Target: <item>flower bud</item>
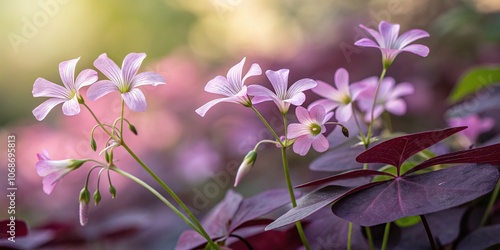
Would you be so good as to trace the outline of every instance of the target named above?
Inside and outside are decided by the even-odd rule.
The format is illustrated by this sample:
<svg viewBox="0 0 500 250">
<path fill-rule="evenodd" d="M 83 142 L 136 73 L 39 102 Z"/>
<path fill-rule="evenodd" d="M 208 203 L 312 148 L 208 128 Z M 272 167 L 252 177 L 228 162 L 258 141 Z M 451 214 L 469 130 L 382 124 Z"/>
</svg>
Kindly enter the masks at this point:
<svg viewBox="0 0 500 250">
<path fill-rule="evenodd" d="M 138 133 L 135 127 L 136 126 L 134 126 L 131 124 L 129 124 L 129 128 L 133 134 L 134 133 L 136 135 L 138 135 Z"/>
<path fill-rule="evenodd" d="M 342 126 L 342 133 L 345 137 L 349 137 L 349 130 L 344 126 Z"/>
<path fill-rule="evenodd" d="M 85 226 L 87 224 L 88 220 L 89 211 L 88 210 L 88 203 L 86 203 L 82 201 L 80 201 L 79 212 L 79 218 L 81 226 Z"/>
<path fill-rule="evenodd" d="M 116 190 L 114 186 L 110 184 L 109 188 L 109 192 L 111 193 L 112 198 L 116 198 Z"/>
<path fill-rule="evenodd" d="M 234 185 L 236 187 L 238 184 L 242 179 L 250 170 L 252 168 L 256 161 L 257 156 L 257 152 L 255 150 L 251 150 L 253 151 L 248 152 L 240 166 L 237 173 Z"/>
<path fill-rule="evenodd" d="M 81 190 L 80 194 L 79 199 L 80 202 L 84 202 L 88 204 L 90 201 L 90 193 L 86 187 L 85 187 Z"/>
<path fill-rule="evenodd" d="M 99 191 L 100 190 L 96 190 L 94 193 L 93 197 L 94 199 L 94 200 L 96 207 L 101 200 L 101 195 Z"/>
<path fill-rule="evenodd" d="M 91 144 L 91 149 L 94 151 L 96 151 L 97 147 L 95 139 L 92 137 L 91 136 L 90 146 Z"/>
</svg>

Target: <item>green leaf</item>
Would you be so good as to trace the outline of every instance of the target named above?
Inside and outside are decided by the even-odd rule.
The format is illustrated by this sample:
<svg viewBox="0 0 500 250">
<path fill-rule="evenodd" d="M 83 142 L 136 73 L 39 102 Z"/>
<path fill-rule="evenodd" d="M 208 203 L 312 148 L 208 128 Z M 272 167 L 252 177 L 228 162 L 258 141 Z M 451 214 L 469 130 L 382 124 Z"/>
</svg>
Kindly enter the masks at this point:
<svg viewBox="0 0 500 250">
<path fill-rule="evenodd" d="M 401 218 L 395 221 L 395 224 L 400 227 L 402 227 L 400 228 L 409 227 L 417 224 L 421 221 L 420 216 L 416 215 L 418 216 L 410 216 Z"/>
<path fill-rule="evenodd" d="M 449 103 L 453 104 L 461 100 L 466 96 L 470 94 L 474 93 L 484 88 L 496 83 L 500 83 L 500 65 L 492 65 L 488 66 L 483 66 L 474 68 L 466 72 L 461 78 L 458 83 L 452 91 L 448 99 Z"/>
</svg>

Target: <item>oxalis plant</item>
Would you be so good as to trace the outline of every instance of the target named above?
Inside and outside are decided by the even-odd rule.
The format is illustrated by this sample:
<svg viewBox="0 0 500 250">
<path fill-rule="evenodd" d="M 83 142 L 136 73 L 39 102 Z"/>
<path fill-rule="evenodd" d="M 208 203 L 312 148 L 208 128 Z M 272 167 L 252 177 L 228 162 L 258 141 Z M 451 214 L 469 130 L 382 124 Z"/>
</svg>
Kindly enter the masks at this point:
<svg viewBox="0 0 500 250">
<path fill-rule="evenodd" d="M 103 160 L 89 159 L 52 160 L 47 152 L 39 153 L 36 169 L 43 178 L 43 190 L 49 195 L 63 176 L 85 165 L 91 165 L 80 196 L 80 222 L 83 227 L 89 219 L 89 204 L 92 198 L 96 205 L 101 201 L 100 178 L 106 174 L 109 191 L 114 199 L 117 193 L 111 181 L 110 171 L 115 172 L 139 184 L 154 194 L 191 227 L 180 236 L 175 249 L 388 249 L 440 249 L 448 245 L 460 249 L 485 248 L 499 243 L 500 226 L 494 224 L 494 211 L 500 209 L 497 200 L 500 189 L 498 166 L 500 162 L 500 144 L 476 145 L 479 134 L 490 129 L 495 121 L 472 114 L 453 115 L 447 120 L 452 127 L 404 135 L 392 132 L 388 113 L 400 115 L 406 114 L 406 103 L 401 97 L 412 94 L 414 90 L 412 83 L 400 83 L 385 74 L 401 52 L 409 52 L 425 58 L 429 53 L 428 47 L 412 42 L 430 36 L 426 31 L 415 29 L 399 35 L 400 25 L 381 21 L 377 31 L 360 25 L 371 38 L 361 38 L 354 45 L 380 49 L 382 56 L 382 73 L 351 84 L 348 71 L 342 68 L 335 71 L 333 85 L 321 81 L 305 78 L 289 85 L 289 69 L 265 70 L 273 90 L 257 84 L 245 85 L 248 79 L 262 74 L 262 68 L 254 62 L 245 72 L 245 58 L 228 70 L 227 76 L 217 76 L 206 84 L 205 91 L 223 96 L 207 103 L 195 111 L 202 117 L 215 105 L 225 102 L 240 104 L 254 112 L 274 137 L 259 141 L 243 159 L 236 176 L 234 186 L 238 186 L 257 162 L 259 146 L 271 143 L 281 154 L 285 189 L 269 190 L 247 198 L 230 189 L 224 198 L 200 222 L 169 186 L 141 160 L 128 145 L 122 133 L 125 126 L 137 135 L 137 130 L 124 115 L 124 108 L 137 112 L 146 111 L 146 100 L 139 86 L 164 84 L 165 80 L 158 74 L 151 72 L 137 73 L 146 54 L 142 53 L 130 53 L 124 60 L 121 69 L 103 53 L 93 65 L 109 79 L 98 81 L 97 71 L 85 69 L 74 78 L 78 58 L 61 63 L 59 69 L 64 87 L 41 78 L 36 80 L 33 89 L 34 97 L 50 97 L 32 112 L 39 121 L 43 120 L 51 109 L 60 104 L 65 115 L 77 115 L 82 105 L 95 118 L 96 124 L 92 130 L 90 148 L 103 154 Z M 291 182 L 289 158 L 290 149 L 299 156 L 305 156 L 311 148 L 323 154 L 310 165 L 311 170 L 335 172 L 331 176 L 298 185 Z M 112 124 L 102 123 L 85 102 L 94 101 L 114 91 L 121 93 L 121 113 Z M 145 182 L 125 171 L 113 157 L 113 152 L 120 148 L 128 152 L 144 170 L 154 178 L 169 196 L 168 198 Z M 273 101 L 282 119 L 282 130 L 273 127 L 259 110 L 259 103 Z M 457 88 L 452 96 L 455 102 L 474 90 L 465 80 Z M 99 148 L 93 136 L 94 130 L 101 130 L 108 136 L 104 145 Z M 466 213 L 480 222 L 464 230 L 460 222 Z M 291 205 L 290 209 L 275 220 L 264 216 L 286 205 Z M 323 98 L 303 107 L 308 89 Z M 92 197 L 88 188 L 89 178 L 95 169 L 98 181 Z M 80 89 L 88 86 L 86 98 L 80 94 Z M 457 142 L 452 149 L 448 146 L 453 139 Z M 325 135 L 330 126 L 333 130 L 329 135 Z M 289 112 L 294 105 L 294 118 Z"/>
</svg>

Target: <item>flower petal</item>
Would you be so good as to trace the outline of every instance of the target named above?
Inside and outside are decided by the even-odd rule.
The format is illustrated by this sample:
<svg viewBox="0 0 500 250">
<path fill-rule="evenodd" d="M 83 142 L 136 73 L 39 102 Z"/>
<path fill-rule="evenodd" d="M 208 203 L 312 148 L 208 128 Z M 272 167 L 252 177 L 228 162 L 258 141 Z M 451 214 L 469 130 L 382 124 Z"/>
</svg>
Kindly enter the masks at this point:
<svg viewBox="0 0 500 250">
<path fill-rule="evenodd" d="M 289 70 L 287 69 L 283 69 L 276 71 L 268 70 L 267 69 L 266 74 L 274 89 L 277 96 L 281 99 L 286 99 L 286 95 L 288 86 L 288 80 Z"/>
<path fill-rule="evenodd" d="M 317 86 L 317 82 L 311 79 L 306 78 L 304 79 L 298 80 L 298 81 L 291 85 L 287 92 L 287 98 L 294 98 L 292 97 L 307 90 L 312 89 Z M 300 104 L 294 104 L 297 105 L 302 105 Z"/>
<path fill-rule="evenodd" d="M 58 182 L 66 175 L 71 171 L 69 168 L 67 171 L 63 170 L 52 173 L 46 176 L 42 179 L 43 189 L 44 192 L 49 195 L 54 189 Z"/>
<path fill-rule="evenodd" d="M 194 112 L 198 113 L 198 114 L 203 117 L 208 111 L 211 108 L 215 105 L 222 102 L 228 102 L 239 103 L 239 101 L 238 97 L 234 96 L 230 96 L 232 97 L 227 97 L 215 99 L 208 102 L 199 108 Z"/>
<path fill-rule="evenodd" d="M 297 138 L 293 145 L 293 151 L 298 154 L 302 156 L 305 156 L 308 152 L 311 146 L 312 142 L 314 138 L 310 136 L 306 135 Z"/>
<path fill-rule="evenodd" d="M 316 80 L 317 86 L 310 90 L 316 94 L 322 97 L 329 99 L 338 92 L 334 87 L 322 81 L 318 80 Z"/>
<path fill-rule="evenodd" d="M 131 84 L 135 75 L 136 75 L 146 55 L 145 53 L 129 53 L 124 59 L 122 65 L 122 71 L 121 69 L 123 79 L 125 84 Z"/>
<path fill-rule="evenodd" d="M 309 111 L 313 106 L 319 105 L 323 106 L 326 112 L 330 111 L 334 109 L 339 106 L 339 103 L 328 99 L 322 99 L 315 101 L 310 104 L 308 108 Z"/>
<path fill-rule="evenodd" d="M 407 45 L 414 41 L 425 37 L 429 37 L 430 36 L 429 33 L 423 30 L 417 29 L 413 29 L 408 31 L 407 31 L 400 36 L 397 40 L 397 47 L 399 48 L 403 48 Z"/>
<path fill-rule="evenodd" d="M 76 79 L 75 84 L 75 88 L 77 91 L 81 88 L 90 85 L 98 80 L 98 73 L 94 70 L 90 69 L 86 69 L 79 73 L 79 74 Z"/>
<path fill-rule="evenodd" d="M 326 113 L 324 107 L 320 105 L 316 105 L 318 106 L 315 106 L 310 109 L 309 114 L 311 118 L 312 121 L 316 123 L 322 123 L 322 122 L 324 119 Z"/>
<path fill-rule="evenodd" d="M 61 79 L 66 89 L 72 90 L 76 90 L 74 79 L 76 65 L 80 58 L 75 58 L 77 59 L 74 59 L 62 62 L 59 65 L 59 71 Z"/>
<path fill-rule="evenodd" d="M 166 80 L 160 74 L 153 72 L 144 72 L 137 74 L 133 79 L 131 85 L 132 88 L 147 85 L 157 86 L 161 84 L 166 84 Z"/>
<path fill-rule="evenodd" d="M 223 95 L 226 96 L 232 96 L 239 92 L 242 88 L 235 88 L 231 85 L 227 79 L 222 76 L 219 75 L 214 78 L 207 83 L 204 89 L 206 92 Z"/>
<path fill-rule="evenodd" d="M 394 99 L 399 98 L 399 97 L 408 95 L 413 94 L 415 90 L 412 84 L 408 82 L 402 82 L 404 83 L 400 83 L 391 91 L 389 99 Z"/>
<path fill-rule="evenodd" d="M 354 45 L 364 47 L 371 47 L 380 48 L 380 45 L 379 45 L 372 40 L 367 38 L 362 38 L 355 42 Z"/>
<path fill-rule="evenodd" d="M 301 105 L 305 102 L 306 98 L 305 94 L 301 92 L 299 92 L 287 99 L 283 100 L 282 101 L 286 103 L 290 103 L 296 106 L 300 106 Z M 277 100 L 280 101 L 282 100 Z"/>
<path fill-rule="evenodd" d="M 57 105 L 65 101 L 65 99 L 56 98 L 52 98 L 45 101 L 34 109 L 32 112 L 34 116 L 38 121 L 42 121 L 53 108 Z"/>
<path fill-rule="evenodd" d="M 339 92 L 340 91 L 342 93 L 350 96 L 349 85 L 349 75 L 347 71 L 343 68 L 340 68 L 336 71 L 335 76 L 335 84 Z"/>
<path fill-rule="evenodd" d="M 249 70 L 245 76 L 244 76 L 242 80 L 242 84 L 244 84 L 245 80 L 250 77 L 253 76 L 257 76 L 262 74 L 262 71 L 259 65 L 255 63 L 253 64 L 252 64 Z"/>
<path fill-rule="evenodd" d="M 115 62 L 108 58 L 106 53 L 102 53 L 94 62 L 94 66 L 113 82 L 117 84 L 123 84 L 122 73 L 119 67 L 117 66 Z"/>
<path fill-rule="evenodd" d="M 379 25 L 379 31 L 385 43 L 384 45 L 381 44 L 383 48 L 394 48 L 394 46 L 398 37 L 399 33 L 400 25 L 398 24 L 392 24 L 385 21 L 381 21 Z"/>
<path fill-rule="evenodd" d="M 402 115 L 406 113 L 406 103 L 401 99 L 395 99 L 397 100 L 392 100 L 388 102 L 385 104 L 385 108 L 387 111 L 396 115 Z"/>
<path fill-rule="evenodd" d="M 299 137 L 304 135 L 308 135 L 311 133 L 310 130 L 309 126 L 299 123 L 292 123 L 288 125 L 287 131 L 287 135 L 288 139 L 291 139 Z"/>
<path fill-rule="evenodd" d="M 140 89 L 136 88 L 134 88 L 128 91 L 129 92 L 122 93 L 122 97 L 124 100 L 127 107 L 133 111 L 138 112 L 144 112 L 146 109 L 147 105 L 145 97 L 143 93 Z"/>
<path fill-rule="evenodd" d="M 72 116 L 78 114 L 80 111 L 80 107 L 77 98 L 76 94 L 71 100 L 68 100 L 63 103 L 62 108 L 63 114 L 68 116 Z"/>
<path fill-rule="evenodd" d="M 119 91 L 119 90 L 115 83 L 111 81 L 107 80 L 101 80 L 91 85 L 88 89 L 87 94 L 88 98 L 92 101 L 94 101 L 102 97 L 103 96 L 108 94 L 114 91 Z"/>
<path fill-rule="evenodd" d="M 295 111 L 298 121 L 303 124 L 311 123 L 312 121 L 310 114 L 304 107 L 298 106 Z M 314 108 L 313 106 L 312 108 Z"/>
<path fill-rule="evenodd" d="M 270 90 L 260 85 L 249 85 L 247 88 L 247 94 L 254 97 L 251 102 L 255 104 L 271 100 L 278 99 L 275 93 L 274 93 Z"/>
<path fill-rule="evenodd" d="M 427 46 L 419 44 L 413 44 L 408 46 L 401 50 L 413 53 L 418 55 L 422 57 L 426 57 L 429 53 L 429 49 Z"/>
<path fill-rule="evenodd" d="M 349 104 L 341 106 L 338 107 L 335 113 L 336 119 L 340 122 L 347 122 L 352 116 L 352 103 L 349 103 Z"/>
<path fill-rule="evenodd" d="M 312 142 L 312 145 L 315 151 L 320 152 L 324 152 L 329 148 L 329 144 L 328 141 L 324 135 L 320 134 L 314 138 Z"/>
<path fill-rule="evenodd" d="M 69 99 L 69 91 L 60 85 L 54 83 L 47 80 L 43 78 L 37 78 L 34 83 L 32 93 L 34 97 L 51 97 L 63 99 Z"/>
<path fill-rule="evenodd" d="M 384 41 L 381 36 L 380 33 L 374 30 L 363 25 L 359 25 L 359 27 L 360 27 L 370 34 L 375 40 L 379 46 L 383 46 L 382 45 Z"/>
<path fill-rule="evenodd" d="M 244 64 L 246 60 L 245 56 L 239 63 L 232 67 L 230 69 L 227 74 L 227 80 L 229 84 L 229 88 L 235 93 L 239 92 L 239 91 L 243 85 L 242 80 L 242 72 Z"/>
</svg>

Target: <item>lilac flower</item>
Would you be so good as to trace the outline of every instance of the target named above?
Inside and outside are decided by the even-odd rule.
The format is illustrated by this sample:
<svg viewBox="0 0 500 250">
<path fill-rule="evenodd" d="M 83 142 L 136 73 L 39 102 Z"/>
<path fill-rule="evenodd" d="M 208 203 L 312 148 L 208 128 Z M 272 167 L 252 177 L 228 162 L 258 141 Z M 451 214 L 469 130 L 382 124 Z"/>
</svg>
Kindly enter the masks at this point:
<svg viewBox="0 0 500 250">
<path fill-rule="evenodd" d="M 318 105 L 322 105 L 325 109 L 326 112 L 330 111 L 336 108 L 335 116 L 338 121 L 342 122 L 346 122 L 351 118 L 352 114 L 352 104 L 356 99 L 359 94 L 362 90 L 362 85 L 356 83 L 349 86 L 349 75 L 347 71 L 343 68 L 339 68 L 335 74 L 335 88 L 328 84 L 324 82 L 320 81 L 316 81 L 318 85 L 312 89 L 313 92 L 325 98 L 326 99 L 321 99 L 314 102 L 309 106 L 309 109 L 314 106 Z"/>
<path fill-rule="evenodd" d="M 102 53 L 94 62 L 94 66 L 106 76 L 110 80 L 101 80 L 89 87 L 87 94 L 90 100 L 94 101 L 112 92 L 116 91 L 120 92 L 123 99 L 128 108 L 137 112 L 142 112 L 146 110 L 147 105 L 145 97 L 142 91 L 138 87 L 146 85 L 151 85 L 156 86 L 161 84 L 165 84 L 165 79 L 159 74 L 152 72 L 144 72 L 137 74 L 138 71 L 146 55 L 145 53 L 131 53 L 126 56 L 123 62 L 121 70 L 111 59 L 108 58 L 106 53 Z"/>
<path fill-rule="evenodd" d="M 255 104 L 267 101 L 274 101 L 282 114 L 286 114 L 291 104 L 298 106 L 303 104 L 306 98 L 303 91 L 314 88 L 317 84 L 313 79 L 302 79 L 297 81 L 288 88 L 288 81 L 289 69 L 280 69 L 282 70 L 275 71 L 267 70 L 266 74 L 272 85 L 275 91 L 275 93 L 265 87 L 258 85 L 253 85 L 248 87 L 248 94 L 254 97 L 251 102 Z"/>
<path fill-rule="evenodd" d="M 237 174 L 235 180 L 234 187 L 236 187 L 243 178 L 250 170 L 252 168 L 256 161 L 257 156 L 257 152 L 254 150 L 252 150 L 248 152 L 238 169 Z"/>
<path fill-rule="evenodd" d="M 426 57 L 429 53 L 429 49 L 426 45 L 416 44 L 408 45 L 412 42 L 430 35 L 426 31 L 418 29 L 409 30 L 398 37 L 400 26 L 399 24 L 393 24 L 383 21 L 379 25 L 379 32 L 361 25 L 359 26 L 370 34 L 375 40 L 363 38 L 355 42 L 355 45 L 365 47 L 374 47 L 380 49 L 383 57 L 384 67 L 388 67 L 393 61 L 398 54 L 404 51 L 413 53 L 423 57 Z"/>
<path fill-rule="evenodd" d="M 36 79 L 34 83 L 32 93 L 34 97 L 50 97 L 50 98 L 35 108 L 32 112 L 36 119 L 39 121 L 43 120 L 51 110 L 58 104 L 63 103 L 62 108 L 63 114 L 70 116 L 78 114 L 80 111 L 79 102 L 80 96 L 79 91 L 82 87 L 87 86 L 97 81 L 98 77 L 96 71 L 89 69 L 84 70 L 80 72 L 75 81 L 74 77 L 76 65 L 80 58 L 70 60 L 59 63 L 59 71 L 64 87 L 49 81 L 43 78 Z"/>
<path fill-rule="evenodd" d="M 48 154 L 48 152 L 44 150 L 41 154 L 37 154 L 38 160 L 39 160 L 36 164 L 36 170 L 38 174 L 42 177 L 43 189 L 46 194 L 50 194 L 61 179 L 70 172 L 78 168 L 88 160 L 76 160 L 72 159 L 60 160 L 52 160 Z"/>
<path fill-rule="evenodd" d="M 311 146 L 318 152 L 323 152 L 327 150 L 329 146 L 329 144 L 326 138 L 323 134 L 326 130 L 324 124 L 333 116 L 333 112 L 326 113 L 325 108 L 320 105 L 312 106 L 309 111 L 300 106 L 296 108 L 296 115 L 300 123 L 293 123 L 288 125 L 288 139 L 296 139 L 293 145 L 293 151 L 302 156 L 306 155 Z"/>
<path fill-rule="evenodd" d="M 252 76 L 256 76 L 262 73 L 260 66 L 256 63 L 252 64 L 246 75 L 242 78 L 242 71 L 246 58 L 243 58 L 240 62 L 231 68 L 228 72 L 226 77 L 220 76 L 220 75 L 209 81 L 205 87 L 205 91 L 226 96 L 221 98 L 215 99 L 205 104 L 196 110 L 196 113 L 203 117 L 210 108 L 219 103 L 224 102 L 240 103 L 246 106 L 250 106 L 252 102 L 250 100 L 247 95 L 247 87 L 244 83 L 246 79 Z"/>
<path fill-rule="evenodd" d="M 458 133 L 463 136 L 460 141 L 460 144 L 465 147 L 468 147 L 476 142 L 480 134 L 488 131 L 492 129 L 495 123 L 494 119 L 489 117 L 481 118 L 477 114 L 473 114 L 465 117 L 455 117 L 448 119 L 448 124 L 454 127 L 467 126 L 468 128 Z"/>
<path fill-rule="evenodd" d="M 380 116 L 383 112 L 385 110 L 396 115 L 402 115 L 406 113 L 406 102 L 400 97 L 412 94 L 415 92 L 412 84 L 407 82 L 401 83 L 395 86 L 395 79 L 389 77 L 382 80 L 377 97 L 373 114 L 374 114 L 374 119 Z M 364 90 L 358 95 L 358 102 L 360 109 L 365 112 L 365 119 L 368 123 L 371 119 L 371 113 L 378 81 L 377 77 L 371 77 L 359 82 L 360 84 L 364 85 Z"/>
</svg>

